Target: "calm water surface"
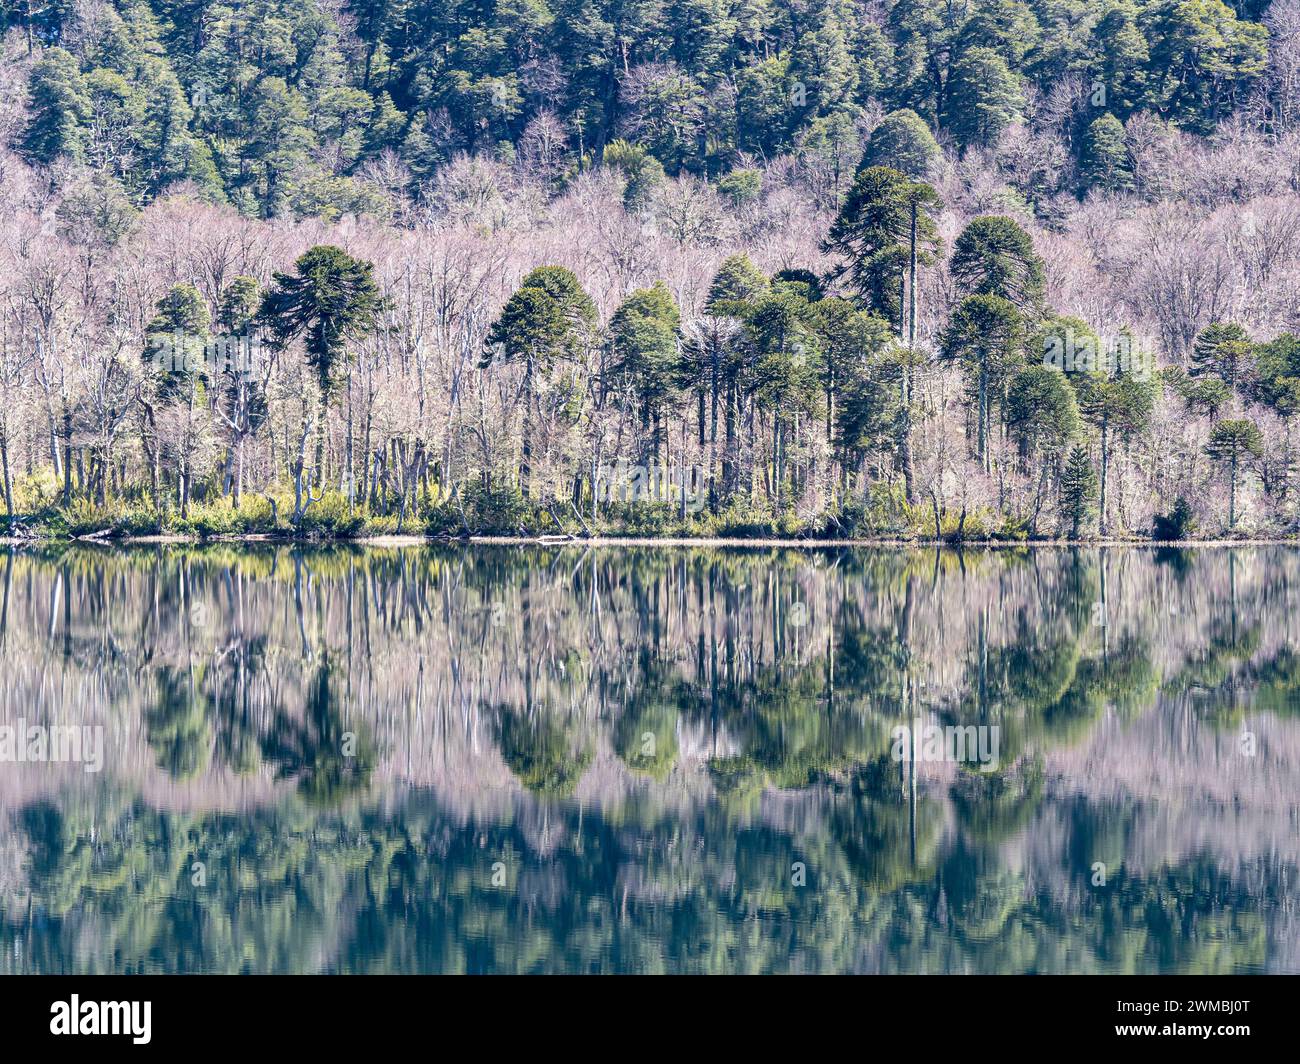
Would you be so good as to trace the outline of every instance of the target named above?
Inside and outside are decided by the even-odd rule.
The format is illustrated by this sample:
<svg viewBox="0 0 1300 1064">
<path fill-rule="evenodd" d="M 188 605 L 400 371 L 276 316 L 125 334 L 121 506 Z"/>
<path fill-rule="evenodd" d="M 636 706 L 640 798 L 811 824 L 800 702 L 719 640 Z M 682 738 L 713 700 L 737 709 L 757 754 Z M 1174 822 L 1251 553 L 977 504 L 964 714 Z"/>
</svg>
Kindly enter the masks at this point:
<svg viewBox="0 0 1300 1064">
<path fill-rule="evenodd" d="M 102 727 L 102 767 L 0 760 L 0 972 L 1247 972 L 1300 970 L 1300 654 L 1300 552 L 1288 549 L 929 551 L 499 547 L 299 550 L 222 546 L 0 553 L 0 728 Z M 954 760 L 955 747 L 924 742 L 946 726 L 986 740 Z"/>
</svg>

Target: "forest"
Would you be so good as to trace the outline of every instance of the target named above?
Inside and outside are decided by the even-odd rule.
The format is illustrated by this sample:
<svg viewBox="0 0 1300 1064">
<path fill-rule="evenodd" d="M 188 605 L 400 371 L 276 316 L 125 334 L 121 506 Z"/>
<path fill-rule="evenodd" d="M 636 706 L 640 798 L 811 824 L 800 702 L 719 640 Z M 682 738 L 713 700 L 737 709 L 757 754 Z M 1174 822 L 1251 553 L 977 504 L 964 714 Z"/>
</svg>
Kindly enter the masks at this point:
<svg viewBox="0 0 1300 1064">
<path fill-rule="evenodd" d="M 8 537 L 191 535 L 667 536 L 980 540 L 1287 537 L 1300 531 L 1291 420 L 1300 407 L 1300 0 L 534 0 L 261 0 L 235 5 L 199 0 L 2 0 L 0 17 L 0 535 Z"/>
</svg>

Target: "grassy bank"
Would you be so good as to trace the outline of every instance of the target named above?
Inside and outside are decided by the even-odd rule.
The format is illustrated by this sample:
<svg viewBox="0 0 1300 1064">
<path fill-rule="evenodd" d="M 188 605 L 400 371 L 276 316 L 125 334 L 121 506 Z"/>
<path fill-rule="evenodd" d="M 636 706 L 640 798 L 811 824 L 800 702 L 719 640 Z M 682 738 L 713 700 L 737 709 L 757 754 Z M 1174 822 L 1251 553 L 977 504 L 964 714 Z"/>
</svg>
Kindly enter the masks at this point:
<svg viewBox="0 0 1300 1064">
<path fill-rule="evenodd" d="M 899 497 L 882 491 L 867 502 L 854 500 L 826 514 L 804 519 L 791 510 L 778 514 L 759 506 L 733 504 L 719 511 L 682 512 L 677 504 L 666 502 L 613 503 L 581 514 L 572 503 L 526 501 L 515 491 L 501 491 L 420 501 L 405 513 L 377 512 L 336 492 L 326 492 L 296 515 L 292 493 L 245 496 L 237 507 L 227 496 L 192 505 L 185 510 L 154 507 L 151 502 L 118 500 L 102 505 L 80 498 L 67 507 L 51 504 L 12 516 L 0 515 L 0 539 L 7 542 L 84 540 L 111 541 L 174 540 L 376 541 L 399 542 L 454 538 L 488 541 L 545 541 L 559 538 L 617 542 L 988 544 L 1098 542 L 1283 542 L 1296 538 L 1290 529 L 1241 526 L 1231 534 L 1161 519 L 1154 528 L 1100 537 L 1095 534 L 1063 537 L 1053 521 L 1038 525 L 986 510 L 935 512 L 928 504 L 910 506 Z"/>
</svg>

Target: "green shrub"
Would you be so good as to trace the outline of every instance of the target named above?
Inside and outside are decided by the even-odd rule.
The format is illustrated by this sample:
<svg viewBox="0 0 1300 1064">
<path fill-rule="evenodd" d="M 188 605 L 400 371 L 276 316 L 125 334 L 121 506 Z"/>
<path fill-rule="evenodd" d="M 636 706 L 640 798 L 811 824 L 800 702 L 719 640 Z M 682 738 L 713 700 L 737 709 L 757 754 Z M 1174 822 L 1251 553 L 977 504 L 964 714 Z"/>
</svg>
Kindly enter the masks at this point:
<svg viewBox="0 0 1300 1064">
<path fill-rule="evenodd" d="M 1166 541 L 1175 541 L 1185 539 L 1195 530 L 1196 522 L 1191 507 L 1186 498 L 1180 495 L 1168 514 L 1157 514 L 1154 519 L 1152 537 L 1157 540 Z"/>
<path fill-rule="evenodd" d="M 229 534 L 235 530 L 235 521 L 236 513 L 229 500 L 222 498 L 209 503 L 192 503 L 186 516 L 174 515 L 169 522 L 169 530 L 181 535 L 193 535 L 205 538 L 213 536 Z"/>
<path fill-rule="evenodd" d="M 324 491 L 319 500 L 305 509 L 298 527 L 300 533 L 331 538 L 354 538 L 365 526 L 365 517 L 354 507 L 350 508 L 346 496 L 338 490 Z"/>
<path fill-rule="evenodd" d="M 625 504 L 611 505 L 606 512 L 606 519 L 616 521 L 620 532 L 633 536 L 660 536 L 680 534 L 679 508 L 671 502 L 656 502 L 638 501 Z"/>
<path fill-rule="evenodd" d="M 760 538 L 769 537 L 792 538 L 804 532 L 802 522 L 790 511 L 778 516 L 762 506 L 754 507 L 740 500 L 734 500 L 712 519 L 713 534 L 723 538 Z"/>
<path fill-rule="evenodd" d="M 515 535 L 521 528 L 535 529 L 540 522 L 533 508 L 513 486 L 485 489 L 478 485 L 465 492 L 464 504 L 471 529 L 478 534 Z"/>
<path fill-rule="evenodd" d="M 276 508 L 272 507 L 271 499 L 263 495 L 246 495 L 241 498 L 239 507 L 234 516 L 233 524 L 235 531 L 241 534 L 271 534 L 284 528 L 283 520 L 284 514 L 292 512 L 292 501 L 287 497 L 275 497 Z M 274 511 L 278 507 L 278 515 Z"/>
</svg>

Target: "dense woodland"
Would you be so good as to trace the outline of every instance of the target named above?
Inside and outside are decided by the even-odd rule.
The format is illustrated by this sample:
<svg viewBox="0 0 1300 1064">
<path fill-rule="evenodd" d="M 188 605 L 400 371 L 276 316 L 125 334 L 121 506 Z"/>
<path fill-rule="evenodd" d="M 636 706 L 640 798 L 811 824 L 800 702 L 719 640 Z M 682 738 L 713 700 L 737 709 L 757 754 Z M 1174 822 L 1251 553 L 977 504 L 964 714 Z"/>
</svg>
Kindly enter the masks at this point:
<svg viewBox="0 0 1300 1064">
<path fill-rule="evenodd" d="M 1300 1 L 1070 1 L 566 0 L 489 3 L 310 0 L 0 3 L 0 501 L 9 534 L 195 532 L 819 535 L 984 538 L 1294 534 L 1299 528 L 1291 419 L 1300 407 Z M 234 339 L 251 353 L 239 366 L 199 356 Z"/>
</svg>

